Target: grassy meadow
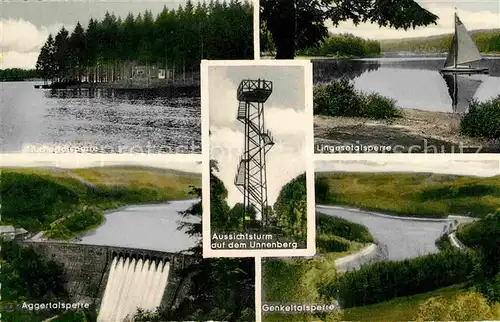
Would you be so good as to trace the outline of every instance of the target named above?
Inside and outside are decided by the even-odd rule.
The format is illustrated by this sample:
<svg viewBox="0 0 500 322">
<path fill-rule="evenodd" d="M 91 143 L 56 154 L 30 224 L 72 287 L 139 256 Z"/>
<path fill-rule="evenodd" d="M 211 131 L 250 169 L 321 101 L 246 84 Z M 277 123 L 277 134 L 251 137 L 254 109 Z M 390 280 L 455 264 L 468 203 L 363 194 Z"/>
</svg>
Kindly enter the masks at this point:
<svg viewBox="0 0 500 322">
<path fill-rule="evenodd" d="M 373 237 L 364 226 L 338 218 L 317 213 L 317 233 L 316 237 L 317 249 L 317 257 L 310 259 L 266 259 L 263 263 L 262 284 L 264 297 L 263 301 L 267 303 L 315 303 L 330 304 L 330 301 L 321 296 L 321 287 L 338 278 L 335 266 L 335 260 L 360 250 L 373 241 Z M 284 317 L 289 321 L 318 321 L 318 317 L 336 320 L 340 317 L 339 312 L 325 314 L 301 314 L 285 315 L 277 313 L 263 313 L 266 321 L 283 321 Z"/>
<path fill-rule="evenodd" d="M 31 232 L 45 231 L 47 237 L 63 239 L 68 239 L 99 226 L 104 221 L 104 211 L 132 204 L 153 203 L 190 198 L 189 193 L 191 186 L 201 186 L 201 176 L 197 174 L 186 173 L 168 170 L 133 167 L 102 167 L 85 169 L 64 169 L 14 168 L 2 169 L 2 179 L 0 185 L 0 192 L 2 196 L 2 224 L 23 228 Z"/>
</svg>

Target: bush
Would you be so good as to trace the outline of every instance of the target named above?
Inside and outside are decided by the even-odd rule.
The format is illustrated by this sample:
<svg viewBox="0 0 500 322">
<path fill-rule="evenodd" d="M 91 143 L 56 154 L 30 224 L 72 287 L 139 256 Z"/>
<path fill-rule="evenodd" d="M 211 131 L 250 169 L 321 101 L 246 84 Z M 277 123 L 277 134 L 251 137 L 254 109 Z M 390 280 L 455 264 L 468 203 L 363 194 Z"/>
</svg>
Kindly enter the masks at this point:
<svg viewBox="0 0 500 322">
<path fill-rule="evenodd" d="M 278 227 L 283 234 L 290 237 L 294 237 L 298 240 L 305 240 L 307 233 L 307 199 L 306 176 L 304 172 L 283 186 L 273 207 L 277 222 Z"/>
<path fill-rule="evenodd" d="M 350 249 L 350 242 L 341 238 L 334 236 L 323 234 L 318 234 L 316 237 L 316 241 L 317 253 L 344 252 Z"/>
<path fill-rule="evenodd" d="M 359 117 L 364 117 L 376 119 L 388 119 L 402 116 L 402 112 L 396 107 L 396 101 L 376 93 L 368 94 L 364 94 L 356 91 L 354 84 L 346 78 L 334 81 L 326 85 L 319 85 L 314 88 L 314 113 L 319 115 L 334 116 Z"/>
<path fill-rule="evenodd" d="M 474 292 L 467 292 L 458 296 L 450 301 L 448 301 L 442 297 L 433 297 L 428 299 L 420 305 L 418 315 L 415 319 L 417 321 L 471 321 L 488 320 L 494 318 L 493 308 L 489 306 L 485 298 L 479 294 Z"/>
<path fill-rule="evenodd" d="M 484 276 L 488 278 L 494 276 L 500 272 L 500 211 L 498 211 L 494 214 L 491 214 L 478 221 L 467 224 L 459 228 L 456 234 L 457 238 L 466 246 L 477 250 L 482 254 L 482 267 Z"/>
<path fill-rule="evenodd" d="M 454 247 L 451 243 L 450 239 L 449 239 L 448 235 L 445 234 L 436 240 L 436 246 L 439 250 L 443 251 L 451 249 L 455 248 Z"/>
<path fill-rule="evenodd" d="M 468 113 L 463 116 L 460 125 L 460 129 L 461 133 L 472 137 L 478 137 L 494 139 L 500 138 L 500 96 L 485 102 L 480 102 L 474 101 L 470 104 Z"/>
<path fill-rule="evenodd" d="M 360 96 L 356 91 L 353 84 L 347 78 L 343 78 L 337 81 L 334 81 L 329 84 L 316 86 L 314 90 L 314 108 L 315 114 L 321 114 L 331 116 L 350 116 L 354 117 L 362 115 L 363 102 Z"/>
<path fill-rule="evenodd" d="M 363 96 L 364 102 L 364 108 L 363 115 L 373 118 L 378 119 L 389 119 L 398 117 L 402 117 L 402 111 L 396 108 L 396 100 L 391 98 L 385 97 L 377 93 L 371 93 Z"/>
<path fill-rule="evenodd" d="M 473 253 L 454 250 L 446 251 L 409 260 L 399 261 L 379 262 L 369 265 L 362 266 L 359 270 L 346 272 L 335 281 L 328 283 L 323 290 L 325 298 L 339 298 L 344 308 L 379 303 L 397 297 L 406 296 L 423 293 L 443 287 L 465 282 L 474 269 L 476 258 Z"/>
<path fill-rule="evenodd" d="M 333 235 L 341 237 L 349 241 L 353 241 L 363 243 L 371 243 L 375 240 L 367 228 L 360 224 L 354 223 L 344 219 L 319 213 L 317 215 L 317 232 L 320 234 Z"/>
</svg>

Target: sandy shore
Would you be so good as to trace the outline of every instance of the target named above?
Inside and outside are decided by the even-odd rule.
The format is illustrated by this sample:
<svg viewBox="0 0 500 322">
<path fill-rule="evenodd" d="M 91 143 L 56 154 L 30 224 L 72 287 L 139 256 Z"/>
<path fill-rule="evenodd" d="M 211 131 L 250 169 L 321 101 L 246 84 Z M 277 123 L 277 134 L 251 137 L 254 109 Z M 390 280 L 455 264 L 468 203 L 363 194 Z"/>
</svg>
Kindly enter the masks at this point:
<svg viewBox="0 0 500 322">
<path fill-rule="evenodd" d="M 402 118 L 391 120 L 374 120 L 362 118 L 314 116 L 315 153 L 330 153 L 332 146 L 338 148 L 348 146 L 376 146 L 383 147 L 386 152 L 397 153 L 406 153 L 410 152 L 417 153 L 500 153 L 500 140 L 488 140 L 476 139 L 464 136 L 459 134 L 460 115 L 451 113 L 435 112 L 412 109 L 404 109 Z"/>
</svg>

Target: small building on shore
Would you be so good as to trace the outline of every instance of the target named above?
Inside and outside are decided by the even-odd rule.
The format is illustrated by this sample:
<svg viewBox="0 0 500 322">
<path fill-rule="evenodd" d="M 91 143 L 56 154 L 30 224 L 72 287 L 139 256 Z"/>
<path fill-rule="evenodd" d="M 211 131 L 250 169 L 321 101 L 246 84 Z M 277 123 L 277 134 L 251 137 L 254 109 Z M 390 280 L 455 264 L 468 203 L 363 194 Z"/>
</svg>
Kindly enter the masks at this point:
<svg viewBox="0 0 500 322">
<path fill-rule="evenodd" d="M 21 239 L 26 237 L 29 233 L 25 229 L 21 228 L 14 228 L 14 227 L 10 225 L 5 225 L 7 226 L 0 226 L 0 238 L 3 240 L 7 241 L 15 239 Z"/>
</svg>

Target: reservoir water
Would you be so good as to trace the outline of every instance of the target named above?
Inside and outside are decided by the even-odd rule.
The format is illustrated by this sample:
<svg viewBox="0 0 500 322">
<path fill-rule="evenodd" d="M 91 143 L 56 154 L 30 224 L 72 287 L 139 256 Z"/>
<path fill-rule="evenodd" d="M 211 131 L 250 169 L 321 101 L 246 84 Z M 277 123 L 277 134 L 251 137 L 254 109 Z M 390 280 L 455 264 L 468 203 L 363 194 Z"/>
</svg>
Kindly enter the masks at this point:
<svg viewBox="0 0 500 322">
<path fill-rule="evenodd" d="M 178 213 L 187 209 L 199 200 L 182 200 L 180 201 L 173 201 L 167 204 L 147 205 L 129 206 L 105 215 L 105 222 L 98 228 L 81 237 L 80 243 L 98 245 L 104 245 L 145 249 L 169 252 L 177 252 L 188 249 L 196 245 L 197 239 L 191 237 L 184 232 L 178 230 L 179 223 L 183 221 L 199 222 L 199 218 L 194 217 L 184 218 Z"/>
<path fill-rule="evenodd" d="M 444 226 L 452 223 L 455 219 L 461 222 L 469 222 L 473 219 L 465 217 L 449 219 L 442 221 L 424 221 L 400 219 L 393 216 L 384 217 L 371 214 L 367 212 L 338 208 L 319 206 L 315 208 L 321 213 L 341 218 L 364 225 L 370 232 L 377 242 L 387 250 L 387 260 L 400 260 L 414 258 L 439 251 L 435 244 L 436 240 L 443 234 Z"/>
<path fill-rule="evenodd" d="M 1 152 L 27 152 L 32 146 L 65 147 L 94 148 L 89 153 L 201 153 L 200 98 L 181 96 L 176 97 L 144 95 L 144 92 L 121 94 L 111 90 L 50 90 L 34 89 L 34 85 L 42 82 L 1 82 L 0 87 L 0 146 Z"/>
<path fill-rule="evenodd" d="M 394 99 L 399 107 L 442 112 L 465 112 L 471 100 L 485 101 L 500 95 L 500 57 L 488 57 L 483 61 L 475 64 L 482 66 L 486 66 L 490 69 L 488 75 L 470 75 L 446 76 L 441 75 L 438 70 L 444 65 L 445 57 L 427 57 L 388 57 L 368 59 L 344 60 L 337 59 L 319 60 L 313 60 L 313 76 L 315 84 L 326 83 L 345 77 L 353 81 L 356 89 L 368 93 L 375 92 Z"/>
</svg>

